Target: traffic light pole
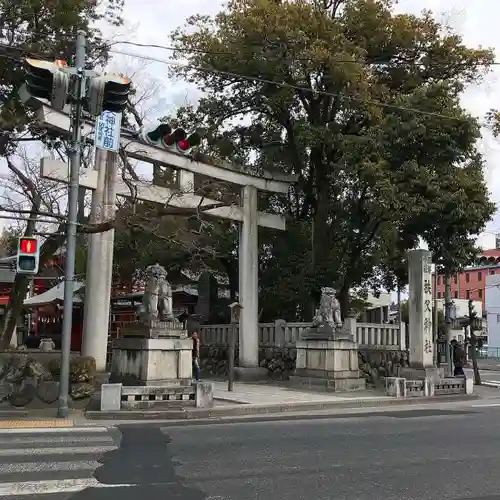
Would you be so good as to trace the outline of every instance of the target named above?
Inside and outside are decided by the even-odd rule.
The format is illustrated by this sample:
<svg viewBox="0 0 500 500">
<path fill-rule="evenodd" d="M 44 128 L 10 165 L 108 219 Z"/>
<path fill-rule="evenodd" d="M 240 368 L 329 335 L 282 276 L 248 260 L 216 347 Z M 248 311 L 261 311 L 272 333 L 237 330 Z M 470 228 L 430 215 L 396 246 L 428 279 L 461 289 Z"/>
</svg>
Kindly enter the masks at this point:
<svg viewBox="0 0 500 500">
<path fill-rule="evenodd" d="M 57 417 L 62 418 L 67 418 L 69 413 L 68 402 L 70 366 L 70 355 L 72 326 L 75 261 L 77 225 L 79 174 L 81 159 L 81 131 L 82 101 L 85 79 L 84 70 L 86 55 L 86 41 L 84 31 L 79 31 L 77 37 L 75 63 L 77 72 L 73 89 L 74 95 L 74 102 L 71 119 L 72 133 L 71 145 L 69 149 L 70 177 L 68 203 L 67 237 L 66 246 L 65 269 L 64 303 L 62 333 L 61 363 L 58 408 Z"/>
</svg>

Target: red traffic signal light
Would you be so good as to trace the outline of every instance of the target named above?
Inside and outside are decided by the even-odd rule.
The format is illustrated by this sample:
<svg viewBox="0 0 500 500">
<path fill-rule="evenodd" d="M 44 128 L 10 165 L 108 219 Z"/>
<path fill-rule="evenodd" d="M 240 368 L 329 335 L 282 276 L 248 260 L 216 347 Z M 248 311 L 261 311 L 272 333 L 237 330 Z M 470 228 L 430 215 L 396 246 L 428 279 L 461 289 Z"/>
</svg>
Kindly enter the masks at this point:
<svg viewBox="0 0 500 500">
<path fill-rule="evenodd" d="M 19 242 L 19 246 L 20 252 L 24 253 L 25 254 L 36 254 L 38 249 L 38 243 L 37 239 L 33 238 L 21 238 Z"/>
<path fill-rule="evenodd" d="M 173 130 L 169 124 L 165 123 L 161 123 L 153 129 L 148 131 L 144 129 L 140 132 L 140 137 L 144 142 L 152 144 L 156 146 L 162 147 L 168 150 L 185 154 L 189 154 L 193 148 L 199 146 L 201 143 L 201 135 L 197 132 L 193 132 L 188 135 L 184 129 L 180 128 Z"/>
</svg>

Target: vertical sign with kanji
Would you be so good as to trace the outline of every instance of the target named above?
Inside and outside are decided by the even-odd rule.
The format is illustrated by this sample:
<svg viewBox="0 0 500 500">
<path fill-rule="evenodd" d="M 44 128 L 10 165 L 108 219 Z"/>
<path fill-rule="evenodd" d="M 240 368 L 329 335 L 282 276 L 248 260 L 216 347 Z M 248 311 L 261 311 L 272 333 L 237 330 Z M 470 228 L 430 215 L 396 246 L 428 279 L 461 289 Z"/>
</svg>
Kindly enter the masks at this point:
<svg viewBox="0 0 500 500">
<path fill-rule="evenodd" d="M 99 149 L 118 152 L 119 150 L 120 138 L 120 134 L 122 114 L 108 111 L 104 111 L 98 118 L 96 122 L 95 137 L 95 147 Z"/>
<path fill-rule="evenodd" d="M 424 334 L 424 354 L 433 356 L 433 329 L 432 320 L 433 322 L 432 313 L 432 286 L 431 282 L 432 278 L 432 264 L 430 255 L 424 255 L 422 259 L 423 280 L 424 304 L 423 332 Z"/>
<path fill-rule="evenodd" d="M 409 252 L 409 327 L 410 349 L 410 362 L 413 367 L 418 368 L 427 368 L 433 366 L 433 339 L 432 288 L 432 255 L 430 251 L 420 249 Z"/>
</svg>

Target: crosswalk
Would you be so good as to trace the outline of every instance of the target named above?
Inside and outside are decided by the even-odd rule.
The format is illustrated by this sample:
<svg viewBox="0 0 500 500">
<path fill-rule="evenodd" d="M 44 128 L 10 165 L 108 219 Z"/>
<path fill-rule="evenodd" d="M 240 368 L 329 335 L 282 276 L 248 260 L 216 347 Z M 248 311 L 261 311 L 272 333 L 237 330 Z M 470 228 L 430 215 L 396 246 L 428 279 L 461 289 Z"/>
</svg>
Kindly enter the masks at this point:
<svg viewBox="0 0 500 500">
<path fill-rule="evenodd" d="M 28 496 L 51 495 L 51 500 L 57 500 L 56 497 L 67 498 L 67 493 L 77 492 L 89 488 L 104 488 L 129 486 L 124 484 L 102 484 L 94 476 L 95 471 L 102 465 L 99 461 L 105 454 L 118 448 L 118 435 L 104 427 L 88 427 L 90 428 L 37 430 L 35 433 L 20 429 L 15 432 L 0 433 L 0 498 L 11 497 L 22 497 L 27 500 Z"/>
</svg>

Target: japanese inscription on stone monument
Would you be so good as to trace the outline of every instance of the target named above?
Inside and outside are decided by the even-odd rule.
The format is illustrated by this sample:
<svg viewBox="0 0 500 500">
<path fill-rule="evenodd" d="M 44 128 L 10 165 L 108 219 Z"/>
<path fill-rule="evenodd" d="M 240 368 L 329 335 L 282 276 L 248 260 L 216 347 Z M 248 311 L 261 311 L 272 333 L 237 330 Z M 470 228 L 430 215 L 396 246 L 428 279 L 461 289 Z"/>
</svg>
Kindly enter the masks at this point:
<svg viewBox="0 0 500 500">
<path fill-rule="evenodd" d="M 431 264 L 431 256 L 424 256 L 423 259 L 423 307 L 423 325 L 424 333 L 423 337 L 424 345 L 424 352 L 427 354 L 431 354 L 433 350 L 432 327 L 432 305 Z"/>
</svg>

